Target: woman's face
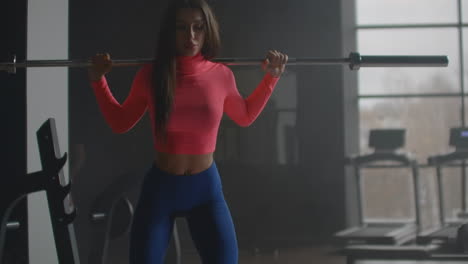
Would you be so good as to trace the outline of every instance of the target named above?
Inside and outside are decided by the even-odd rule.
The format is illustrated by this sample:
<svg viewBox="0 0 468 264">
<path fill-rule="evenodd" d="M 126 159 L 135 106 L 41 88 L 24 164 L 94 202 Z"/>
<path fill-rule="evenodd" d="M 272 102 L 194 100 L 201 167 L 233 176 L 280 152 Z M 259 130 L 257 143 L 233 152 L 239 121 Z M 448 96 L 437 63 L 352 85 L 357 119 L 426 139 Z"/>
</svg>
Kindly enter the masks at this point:
<svg viewBox="0 0 468 264">
<path fill-rule="evenodd" d="M 186 8 L 182 8 L 177 12 L 176 23 L 176 43 L 177 55 L 184 56 L 193 56 L 199 53 L 203 47 L 205 38 L 206 26 L 203 15 L 202 11 L 200 9 Z"/>
</svg>

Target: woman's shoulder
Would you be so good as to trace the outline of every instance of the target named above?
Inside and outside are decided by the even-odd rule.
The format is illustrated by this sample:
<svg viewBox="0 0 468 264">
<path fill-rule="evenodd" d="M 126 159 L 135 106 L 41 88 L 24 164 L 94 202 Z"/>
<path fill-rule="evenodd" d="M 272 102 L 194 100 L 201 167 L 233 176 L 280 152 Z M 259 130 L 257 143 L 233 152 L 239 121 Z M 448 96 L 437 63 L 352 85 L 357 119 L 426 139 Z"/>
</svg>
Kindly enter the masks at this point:
<svg viewBox="0 0 468 264">
<path fill-rule="evenodd" d="M 142 65 L 137 69 L 136 75 L 145 78 L 149 78 L 147 77 L 151 76 L 153 67 L 153 63 L 146 63 Z"/>
<path fill-rule="evenodd" d="M 151 63 L 145 63 L 140 67 L 140 71 L 151 71 L 153 68 L 153 63 L 149 62 Z"/>
<path fill-rule="evenodd" d="M 231 69 L 226 65 L 224 63 L 216 62 L 212 62 L 214 66 L 213 65 L 213 69 L 217 70 L 220 73 L 227 77 L 229 77 L 233 75 L 233 73 Z"/>
<path fill-rule="evenodd" d="M 135 75 L 133 83 L 138 87 L 143 87 L 148 88 L 152 78 L 152 70 L 153 66 L 152 63 L 145 63 L 139 67 Z M 148 89 L 143 89 L 146 90 Z"/>
</svg>

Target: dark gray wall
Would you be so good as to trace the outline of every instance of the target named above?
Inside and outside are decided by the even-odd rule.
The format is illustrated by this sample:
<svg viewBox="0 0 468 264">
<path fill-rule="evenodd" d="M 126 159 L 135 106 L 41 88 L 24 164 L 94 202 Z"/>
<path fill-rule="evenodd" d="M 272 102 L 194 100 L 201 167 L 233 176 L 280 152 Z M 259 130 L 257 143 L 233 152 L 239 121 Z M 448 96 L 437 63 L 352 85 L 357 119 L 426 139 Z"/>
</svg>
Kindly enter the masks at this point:
<svg viewBox="0 0 468 264">
<path fill-rule="evenodd" d="M 224 184 L 225 193 L 234 218 L 241 248 L 291 246 L 327 243 L 332 233 L 345 227 L 347 222 L 346 205 L 352 194 L 346 192 L 345 183 L 344 155 L 357 151 L 357 138 L 356 73 L 341 66 L 288 67 L 288 73 L 280 81 L 272 99 L 258 120 L 249 128 L 236 127 L 229 119 L 223 121 L 218 140 L 216 158 Z M 263 57 L 269 48 L 285 52 L 291 57 L 343 57 L 355 50 L 354 17 L 354 1 L 340 0 L 294 1 L 221 1 L 211 1 L 221 24 L 223 45 L 221 57 Z M 72 69 L 70 73 L 70 128 L 71 168 L 77 206 L 86 212 L 95 196 L 121 174 L 132 171 L 137 181 L 153 159 L 149 118 L 145 118 L 129 133 L 122 135 L 112 134 L 100 114 L 83 69 Z M 108 51 L 115 58 L 152 57 L 158 24 L 158 18 L 164 5 L 162 1 L 135 1 L 131 4 L 112 1 L 82 1 L 70 2 L 70 58 L 86 58 L 97 52 Z M 108 75 L 108 80 L 116 97 L 121 101 L 126 97 L 136 68 L 116 69 Z M 240 91 L 246 95 L 253 90 L 262 77 L 261 71 L 256 68 L 250 70 L 233 68 Z M 77 234 L 83 255 L 87 254 L 87 240 L 91 239 L 86 217 L 82 215 L 77 220 Z M 282 126 L 277 119 L 284 114 L 292 125 Z M 115 248 L 127 246 L 123 238 L 113 244 Z M 85 156 L 80 155 L 80 146 L 84 146 Z M 138 188 L 133 188 L 131 194 L 136 197 Z"/>
<path fill-rule="evenodd" d="M 11 202 L 19 196 L 23 188 L 27 172 L 27 152 L 26 131 L 27 125 L 26 90 L 26 70 L 18 69 L 16 74 L 9 74 L 3 71 L 0 72 L 0 86 L 2 90 L 2 98 L 6 98 L 0 107 L 3 118 L 2 132 L 1 165 L 2 184 L 0 186 L 0 199 L 3 210 L 12 205 L 6 203 Z M 18 61 L 26 59 L 27 27 L 27 1 L 11 1 L 2 3 L 0 11 L 0 23 L 7 26 L 2 31 L 0 45 L 1 52 L 0 61 L 12 61 L 12 55 L 16 55 Z M 0 259 L 0 263 L 18 261 L 27 262 L 29 258 L 28 237 L 28 208 L 27 199 L 23 199 L 12 211 L 8 221 L 17 222 L 23 227 L 15 231 L 6 232 L 3 251 L 3 255 Z M 1 218 L 6 216 L 4 210 Z"/>
</svg>

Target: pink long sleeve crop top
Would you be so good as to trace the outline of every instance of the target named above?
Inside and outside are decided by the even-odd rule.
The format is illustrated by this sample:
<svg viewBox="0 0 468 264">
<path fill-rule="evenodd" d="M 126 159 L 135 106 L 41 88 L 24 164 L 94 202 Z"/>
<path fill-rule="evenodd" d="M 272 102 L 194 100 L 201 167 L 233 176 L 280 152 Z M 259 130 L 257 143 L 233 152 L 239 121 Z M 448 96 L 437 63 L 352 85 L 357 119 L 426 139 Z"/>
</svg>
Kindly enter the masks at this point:
<svg viewBox="0 0 468 264">
<path fill-rule="evenodd" d="M 154 102 L 151 91 L 151 84 L 152 64 L 146 64 L 139 69 L 135 76 L 128 96 L 122 104 L 117 101 L 112 94 L 105 77 L 91 83 L 94 92 L 100 109 L 106 121 L 113 131 L 117 133 L 123 133 L 131 129 L 141 118 L 148 109 L 152 126 L 154 146 L 157 151 L 178 154 L 204 154 L 214 152 L 216 145 L 217 134 L 223 113 L 225 113 L 240 126 L 249 126 L 259 115 L 268 101 L 279 78 L 273 76 L 267 73 L 252 93 L 245 100 L 238 92 L 233 72 L 224 64 L 208 61 L 200 53 L 195 56 L 177 56 L 177 74 L 173 108 L 167 124 L 167 138 L 163 143 L 156 130 L 154 107 Z"/>
</svg>

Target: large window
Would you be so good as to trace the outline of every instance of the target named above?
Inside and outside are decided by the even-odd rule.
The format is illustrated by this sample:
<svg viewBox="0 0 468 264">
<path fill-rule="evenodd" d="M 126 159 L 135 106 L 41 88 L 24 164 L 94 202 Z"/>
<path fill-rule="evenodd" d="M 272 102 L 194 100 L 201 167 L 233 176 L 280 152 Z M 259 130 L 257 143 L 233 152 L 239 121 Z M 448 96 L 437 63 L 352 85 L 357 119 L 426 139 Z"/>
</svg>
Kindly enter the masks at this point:
<svg viewBox="0 0 468 264">
<path fill-rule="evenodd" d="M 424 24 L 439 23 L 458 23 L 458 5 L 457 0 L 373 0 L 357 0 L 357 24 L 362 25 L 393 24 L 404 24 L 402 25 L 426 23 Z"/>
<path fill-rule="evenodd" d="M 359 71 L 360 145 L 361 154 L 372 151 L 367 147 L 369 130 L 377 128 L 406 128 L 406 151 L 413 153 L 421 165 L 422 189 L 422 209 L 429 213 L 434 211 L 436 195 L 431 194 L 434 189 L 434 169 L 427 166 L 427 158 L 432 155 L 446 153 L 452 150 L 448 145 L 450 128 L 464 126 L 468 121 L 467 99 L 468 83 L 466 64 L 468 60 L 468 50 L 463 48 L 468 42 L 468 0 L 356 0 L 358 51 L 363 55 L 447 55 L 449 59 L 449 66 L 444 68 L 364 68 Z M 368 217 L 380 217 L 371 212 L 377 212 L 379 201 L 385 204 L 386 195 L 394 196 L 399 190 L 384 188 L 385 180 L 378 180 L 368 178 L 364 184 L 370 188 L 391 192 L 386 194 L 376 191 L 366 193 L 367 199 L 376 203 L 367 203 Z M 447 207 L 454 210 L 460 207 L 460 195 L 455 192 L 446 192 Z M 459 189 L 460 185 L 457 180 L 447 180 L 446 189 Z M 409 211 L 410 203 L 397 200 L 403 212 Z M 380 173 L 379 177 L 386 177 L 387 173 Z M 394 217 L 402 216 L 395 211 Z M 455 173 L 451 177 L 462 177 Z M 388 213 L 382 217 L 389 217 Z"/>
</svg>

